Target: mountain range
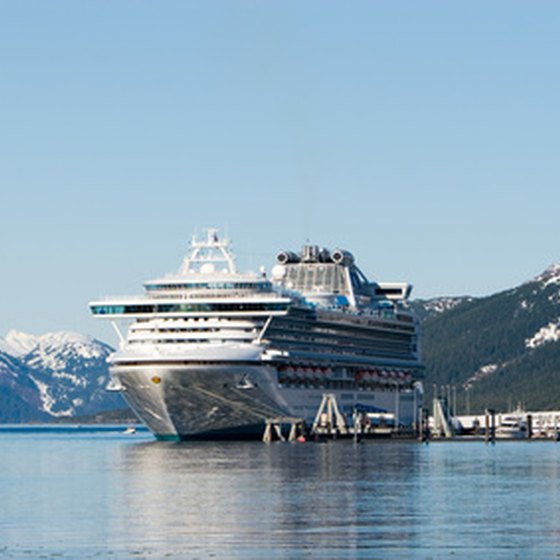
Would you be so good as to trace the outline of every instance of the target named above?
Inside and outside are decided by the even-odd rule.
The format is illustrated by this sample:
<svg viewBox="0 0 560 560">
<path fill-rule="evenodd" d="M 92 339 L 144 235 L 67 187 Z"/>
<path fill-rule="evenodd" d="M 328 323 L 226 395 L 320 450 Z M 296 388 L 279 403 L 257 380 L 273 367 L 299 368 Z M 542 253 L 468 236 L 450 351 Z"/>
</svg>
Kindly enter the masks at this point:
<svg viewBox="0 0 560 560">
<path fill-rule="evenodd" d="M 51 333 L 39 336 L 12 331 L 0 341 L 0 422 L 19 422 L 50 421 L 62 418 L 92 415 L 102 411 L 126 407 L 121 396 L 106 390 L 109 379 L 107 358 L 113 350 L 110 346 L 89 336 L 68 332 Z"/>
<path fill-rule="evenodd" d="M 421 342 L 425 373 L 426 406 L 429 402 L 435 387 L 451 386 L 455 395 L 459 413 L 480 412 L 488 408 L 504 411 L 521 404 L 530 410 L 560 410 L 560 264 L 555 264 L 535 278 L 515 288 L 485 297 L 445 297 L 412 301 L 411 305 L 422 324 Z M 42 422 L 96 415 L 100 413 L 127 408 L 121 395 L 105 390 L 109 380 L 107 358 L 113 350 L 108 344 L 82 334 L 67 332 L 51 333 L 39 336 L 12 331 L 0 341 L 0 422 Z"/>
</svg>

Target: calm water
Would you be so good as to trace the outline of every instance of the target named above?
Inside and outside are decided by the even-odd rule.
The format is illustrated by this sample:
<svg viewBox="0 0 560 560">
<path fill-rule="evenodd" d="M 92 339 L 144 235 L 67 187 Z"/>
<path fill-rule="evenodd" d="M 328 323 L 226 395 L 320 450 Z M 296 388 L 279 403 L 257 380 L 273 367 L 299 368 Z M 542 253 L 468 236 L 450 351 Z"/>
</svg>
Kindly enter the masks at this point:
<svg viewBox="0 0 560 560">
<path fill-rule="evenodd" d="M 50 432 L 0 430 L 0 558 L 462 558 L 560 558 L 560 443 L 433 443 L 425 445 L 415 443 L 331 442 L 322 444 L 202 443 L 176 444 L 154 442 L 148 433 L 92 432 L 77 430 Z"/>
</svg>

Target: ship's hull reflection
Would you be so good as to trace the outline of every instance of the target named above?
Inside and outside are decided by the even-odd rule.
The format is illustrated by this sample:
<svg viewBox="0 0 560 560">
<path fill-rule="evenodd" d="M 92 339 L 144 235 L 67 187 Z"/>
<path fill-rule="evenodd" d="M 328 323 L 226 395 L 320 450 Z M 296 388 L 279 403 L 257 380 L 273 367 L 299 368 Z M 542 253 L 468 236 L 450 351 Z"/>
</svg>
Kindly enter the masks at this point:
<svg viewBox="0 0 560 560">
<path fill-rule="evenodd" d="M 126 529 L 131 538 L 145 543 L 146 549 L 158 554 L 191 554 L 230 550 L 244 557 L 272 550 L 283 551 L 288 558 L 298 555 L 308 548 L 328 551 L 368 549 L 380 539 L 386 547 L 413 539 L 415 499 L 407 483 L 417 470 L 418 444 L 368 444 L 360 447 L 350 442 L 331 442 L 324 444 L 283 444 L 195 442 L 181 444 L 154 442 L 124 448 L 120 468 L 122 475 L 119 488 L 120 496 L 132 518 L 119 520 L 133 525 Z M 380 476 L 386 481 L 379 485 Z"/>
</svg>

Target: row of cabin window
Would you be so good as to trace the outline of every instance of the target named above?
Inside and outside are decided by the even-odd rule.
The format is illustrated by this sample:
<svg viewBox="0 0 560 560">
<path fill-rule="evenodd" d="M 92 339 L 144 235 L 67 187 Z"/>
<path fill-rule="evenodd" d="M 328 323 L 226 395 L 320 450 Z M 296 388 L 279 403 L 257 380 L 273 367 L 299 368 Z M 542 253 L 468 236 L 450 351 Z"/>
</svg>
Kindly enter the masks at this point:
<svg viewBox="0 0 560 560">
<path fill-rule="evenodd" d="M 246 311 L 281 311 L 286 309 L 286 303 L 238 303 L 234 304 L 220 303 L 188 303 L 183 304 L 159 304 L 155 305 L 151 304 L 121 305 L 105 305 L 93 306 L 92 310 L 95 315 L 109 315 L 136 314 L 151 313 L 149 314 L 166 313 L 211 312 Z"/>
<path fill-rule="evenodd" d="M 145 286 L 147 291 L 181 290 L 198 289 L 211 289 L 238 290 L 242 289 L 247 290 L 270 290 L 271 286 L 270 282 L 247 283 L 229 282 L 208 282 L 206 283 L 194 283 L 172 284 L 148 284 Z"/>
</svg>

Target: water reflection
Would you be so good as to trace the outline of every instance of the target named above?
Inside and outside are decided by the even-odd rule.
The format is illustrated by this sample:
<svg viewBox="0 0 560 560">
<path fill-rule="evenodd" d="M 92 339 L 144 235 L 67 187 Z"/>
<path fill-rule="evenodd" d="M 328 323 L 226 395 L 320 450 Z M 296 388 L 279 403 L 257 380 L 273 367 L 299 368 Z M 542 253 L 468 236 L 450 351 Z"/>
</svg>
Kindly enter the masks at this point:
<svg viewBox="0 0 560 560">
<path fill-rule="evenodd" d="M 149 549 L 187 555 L 206 554 L 221 551 L 239 557 L 293 557 L 307 553 L 327 557 L 370 557 L 374 554 L 408 557 L 413 550 L 421 557 L 440 553 L 499 554 L 509 555 L 518 550 L 559 550 L 558 474 L 557 449 L 554 445 L 512 445 L 446 444 L 430 445 L 333 442 L 325 444 L 288 444 L 222 443 L 172 444 L 155 443 L 123 448 L 118 468 L 120 474 L 118 507 L 134 513 L 135 527 L 121 526 L 115 535 L 126 534 L 129 541 L 142 542 Z"/>
<path fill-rule="evenodd" d="M 291 556 L 296 551 L 322 549 L 327 555 L 340 556 L 338 552 L 370 548 L 380 539 L 386 548 L 393 542 L 400 547 L 403 538 L 408 540 L 416 496 L 410 492 L 410 481 L 417 468 L 419 445 L 370 445 L 366 448 L 345 442 L 319 445 L 282 445 L 204 443 L 178 445 L 158 443 L 124 448 L 119 466 L 119 505 L 135 515 L 135 528 L 120 527 L 119 534 L 125 531 L 135 540 L 149 541 L 155 547 L 164 541 L 172 553 L 216 549 L 233 551 L 241 557 L 262 555 L 263 550 L 272 550 L 272 554 Z M 371 527 L 376 527 L 373 541 Z"/>
<path fill-rule="evenodd" d="M 27 439 L 16 436 L 0 441 L 4 453 L 0 454 L 0 556 L 18 558 L 57 557 L 176 558 L 389 558 L 495 558 L 556 557 L 560 552 L 560 445 L 552 443 L 502 443 L 494 446 L 475 443 L 444 443 L 425 445 L 415 443 L 331 442 L 325 444 L 197 443 L 182 444 L 160 443 L 144 438 L 93 436 Z"/>
</svg>

